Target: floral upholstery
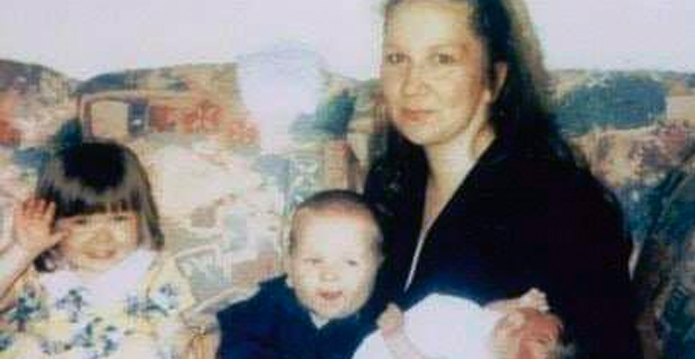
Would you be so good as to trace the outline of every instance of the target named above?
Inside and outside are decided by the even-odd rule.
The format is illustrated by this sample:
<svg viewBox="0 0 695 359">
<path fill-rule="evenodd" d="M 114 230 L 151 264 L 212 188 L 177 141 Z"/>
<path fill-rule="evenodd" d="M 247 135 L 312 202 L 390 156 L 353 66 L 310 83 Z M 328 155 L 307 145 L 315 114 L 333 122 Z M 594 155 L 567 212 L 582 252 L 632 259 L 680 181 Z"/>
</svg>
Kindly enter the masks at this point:
<svg viewBox="0 0 695 359">
<path fill-rule="evenodd" d="M 259 280 L 279 272 L 283 238 L 291 207 L 310 193 L 327 188 L 351 188 L 359 190 L 369 164 L 382 148 L 384 123 L 377 81 L 356 81 L 320 70 L 320 93 L 317 109 L 296 114 L 281 131 L 263 124 L 242 102 L 237 64 L 193 65 L 105 74 L 86 81 L 76 81 L 42 67 L 0 60 L 0 239 L 8 240 L 10 226 L 8 214 L 14 202 L 30 194 L 38 166 L 50 151 L 86 136 L 116 138 L 137 151 L 152 180 L 169 249 L 177 254 L 178 268 L 190 282 L 200 310 L 211 310 L 250 294 Z M 664 350 L 674 359 L 695 348 L 695 285 L 690 282 L 695 266 L 692 250 L 695 226 L 692 157 L 695 150 L 695 75 L 666 73 L 561 71 L 554 74 L 559 126 L 598 177 L 617 194 L 625 210 L 635 243 L 636 282 L 639 288 L 642 325 L 654 350 Z M 269 150 L 269 134 L 284 133 L 286 144 Z M 266 106 L 281 106 L 270 96 Z"/>
</svg>

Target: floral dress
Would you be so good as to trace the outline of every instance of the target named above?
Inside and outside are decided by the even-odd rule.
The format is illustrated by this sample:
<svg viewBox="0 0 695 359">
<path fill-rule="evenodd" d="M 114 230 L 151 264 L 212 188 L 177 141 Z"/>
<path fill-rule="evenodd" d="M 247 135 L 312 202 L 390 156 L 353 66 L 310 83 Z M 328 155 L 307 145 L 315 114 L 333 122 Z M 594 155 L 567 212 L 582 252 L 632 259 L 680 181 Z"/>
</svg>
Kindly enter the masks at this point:
<svg viewBox="0 0 695 359">
<path fill-rule="evenodd" d="M 15 305 L 0 315 L 0 359 L 11 358 L 19 359 L 62 358 L 66 359 L 133 358 L 173 359 L 179 358 L 194 335 L 186 326 L 181 315 L 194 302 L 187 282 L 178 271 L 173 260 L 166 256 L 151 251 L 137 250 L 127 258 L 100 276 L 89 281 L 83 280 L 70 270 L 59 270 L 49 273 L 29 272 L 18 284 Z"/>
</svg>

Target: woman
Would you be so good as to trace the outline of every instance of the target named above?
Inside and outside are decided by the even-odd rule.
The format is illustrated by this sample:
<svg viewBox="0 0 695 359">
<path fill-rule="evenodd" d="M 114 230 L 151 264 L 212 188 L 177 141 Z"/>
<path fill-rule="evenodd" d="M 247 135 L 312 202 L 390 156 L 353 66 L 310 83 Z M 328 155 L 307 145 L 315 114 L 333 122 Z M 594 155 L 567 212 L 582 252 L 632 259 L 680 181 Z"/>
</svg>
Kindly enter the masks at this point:
<svg viewBox="0 0 695 359">
<path fill-rule="evenodd" d="M 534 286 L 546 292 L 551 308 L 562 319 L 568 340 L 574 344 L 578 358 L 634 358 L 640 356 L 633 320 L 628 264 L 632 244 L 624 233 L 620 210 L 613 198 L 585 169 L 578 167 L 568 147 L 555 130 L 546 100 L 547 79 L 523 4 L 499 0 L 392 0 L 386 3 L 381 77 L 386 110 L 393 128 L 384 158 L 373 166 L 364 191 L 381 211 L 387 242 L 387 250 L 377 302 L 394 301 L 406 308 L 432 292 L 464 296 L 484 304 L 496 299 L 517 296 Z"/>
</svg>

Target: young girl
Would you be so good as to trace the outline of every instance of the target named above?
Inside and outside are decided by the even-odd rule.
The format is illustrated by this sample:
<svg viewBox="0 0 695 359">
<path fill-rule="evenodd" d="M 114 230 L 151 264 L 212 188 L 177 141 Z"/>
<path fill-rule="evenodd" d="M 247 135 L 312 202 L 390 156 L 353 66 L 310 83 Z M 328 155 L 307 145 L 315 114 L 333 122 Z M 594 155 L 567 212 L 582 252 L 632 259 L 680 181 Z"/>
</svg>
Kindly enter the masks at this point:
<svg viewBox="0 0 695 359">
<path fill-rule="evenodd" d="M 184 323 L 181 313 L 194 302 L 187 283 L 177 270 L 170 258 L 162 254 L 163 236 L 158 221 L 158 215 L 146 174 L 136 155 L 124 146 L 111 142 L 95 141 L 72 146 L 61 151 L 48 162 L 39 177 L 35 197 L 27 200 L 15 210 L 13 240 L 0 250 L 0 358 L 178 358 L 183 356 L 195 334 Z"/>
</svg>

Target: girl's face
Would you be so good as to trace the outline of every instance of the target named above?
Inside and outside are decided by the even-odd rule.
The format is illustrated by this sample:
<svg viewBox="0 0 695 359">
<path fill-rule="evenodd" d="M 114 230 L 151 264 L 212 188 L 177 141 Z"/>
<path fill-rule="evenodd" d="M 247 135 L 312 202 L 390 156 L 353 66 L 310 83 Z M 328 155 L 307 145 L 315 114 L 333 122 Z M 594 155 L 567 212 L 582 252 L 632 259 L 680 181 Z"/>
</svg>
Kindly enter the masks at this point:
<svg viewBox="0 0 695 359">
<path fill-rule="evenodd" d="M 471 26 L 470 18 L 473 8 L 464 2 L 454 2 L 446 0 L 408 0 L 397 5 L 387 14 L 381 72 L 382 85 L 391 120 L 400 133 L 413 143 L 424 146 L 441 144 L 460 138 L 472 122 L 484 127 L 489 126 L 487 110 L 494 95 L 489 79 L 488 61 L 484 44 Z M 502 79 L 506 70 L 503 66 L 495 66 L 498 79 Z"/>
<path fill-rule="evenodd" d="M 59 243 L 58 249 L 65 259 L 79 272 L 86 275 L 98 274 L 111 268 L 138 248 L 138 223 L 137 214 L 132 211 L 121 211 L 119 212 L 108 212 L 85 215 L 80 215 L 59 219 L 56 224 L 59 229 L 68 229 L 69 236 Z"/>
</svg>

